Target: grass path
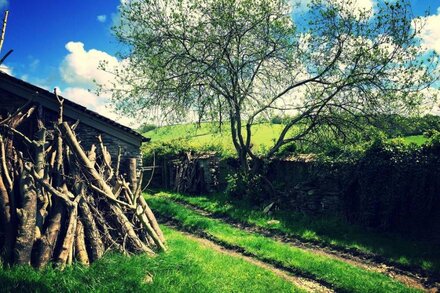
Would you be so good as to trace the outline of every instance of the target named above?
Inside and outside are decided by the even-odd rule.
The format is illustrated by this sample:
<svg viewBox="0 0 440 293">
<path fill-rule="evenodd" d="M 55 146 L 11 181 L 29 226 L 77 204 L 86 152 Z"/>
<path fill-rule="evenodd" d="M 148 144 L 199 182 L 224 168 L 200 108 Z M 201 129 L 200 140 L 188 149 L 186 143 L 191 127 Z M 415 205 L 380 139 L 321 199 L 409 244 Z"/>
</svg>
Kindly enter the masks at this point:
<svg viewBox="0 0 440 293">
<path fill-rule="evenodd" d="M 171 218 L 185 230 L 195 232 L 210 238 L 218 243 L 238 250 L 266 262 L 271 263 L 302 276 L 313 279 L 340 292 L 414 292 L 418 290 L 404 285 L 382 274 L 357 267 L 342 261 L 306 251 L 271 239 L 260 235 L 235 228 L 218 220 L 207 218 L 165 198 L 154 197 L 148 199 L 156 214 Z"/>
<path fill-rule="evenodd" d="M 282 236 L 272 231 L 265 230 L 260 227 L 236 222 L 236 221 L 224 217 L 220 218 L 208 211 L 201 209 L 197 206 L 189 204 L 183 200 L 173 199 L 177 203 L 181 204 L 186 208 L 188 208 L 200 215 L 207 217 L 214 217 L 236 228 L 250 232 L 262 235 L 307 251 L 312 253 L 344 262 L 366 270 L 372 271 L 388 275 L 388 276 L 412 287 L 421 289 L 435 287 L 425 278 L 423 278 L 411 272 L 401 270 L 392 266 L 388 265 L 368 259 L 364 259 L 355 255 L 335 250 L 328 249 L 327 247 L 322 247 L 308 243 L 302 242 L 295 238 L 290 238 L 287 236 Z"/>
<path fill-rule="evenodd" d="M 274 273 L 275 275 L 292 283 L 297 287 L 305 290 L 309 292 L 335 292 L 314 281 L 292 275 L 281 269 L 274 267 L 274 266 L 251 257 L 242 254 L 234 250 L 228 249 L 209 240 L 205 238 L 199 237 L 189 233 L 182 232 L 184 236 L 191 240 L 199 243 L 205 247 L 234 258 L 241 259 L 251 264 Z M 172 228 L 178 229 L 180 228 L 172 226 Z"/>
<path fill-rule="evenodd" d="M 109 254 L 89 267 L 74 265 L 63 271 L 50 268 L 39 271 L 27 266 L 20 266 L 9 269 L 0 267 L 0 292 L 171 292 L 199 292 L 203 293 L 212 292 L 306 292 L 294 284 L 292 280 L 264 267 L 257 265 L 242 258 L 229 255 L 204 242 L 169 228 L 162 227 L 168 242 L 169 251 L 152 258 L 142 255 L 127 257 L 117 254 Z"/>
<path fill-rule="evenodd" d="M 404 271 L 413 272 L 436 281 L 440 281 L 440 252 L 435 243 L 417 240 L 409 240 L 396 235 L 375 233 L 353 225 L 344 224 L 340 221 L 307 217 L 296 213 L 276 211 L 270 215 L 240 202 L 233 202 L 221 195 L 209 196 L 188 196 L 167 192 L 159 192 L 158 196 L 165 197 L 175 201 L 185 203 L 210 213 L 215 217 L 224 219 L 231 223 L 239 223 L 249 228 L 257 228 L 263 232 L 281 237 L 297 244 L 304 244 L 310 247 L 316 247 L 338 252 L 339 254 L 352 255 L 371 262 L 394 267 Z"/>
</svg>

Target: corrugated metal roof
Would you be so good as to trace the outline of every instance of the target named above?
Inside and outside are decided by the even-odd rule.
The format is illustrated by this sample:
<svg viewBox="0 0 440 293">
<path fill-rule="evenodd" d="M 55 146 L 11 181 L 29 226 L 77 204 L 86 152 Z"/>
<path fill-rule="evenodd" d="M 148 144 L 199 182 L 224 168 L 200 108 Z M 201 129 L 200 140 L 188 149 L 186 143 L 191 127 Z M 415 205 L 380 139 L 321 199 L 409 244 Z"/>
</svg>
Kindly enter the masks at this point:
<svg viewBox="0 0 440 293">
<path fill-rule="evenodd" d="M 114 126 L 122 130 L 135 136 L 140 139 L 144 142 L 150 141 L 150 138 L 147 138 L 137 132 L 129 127 L 120 124 L 113 120 L 101 115 L 100 114 L 74 102 L 61 96 L 60 97 L 64 99 L 64 103 L 69 106 L 73 108 L 77 109 L 102 121 L 106 123 Z M 26 88 L 34 92 L 37 92 L 57 101 L 55 94 L 44 89 L 22 80 L 12 76 L 0 71 L 0 79 L 6 79 Z"/>
</svg>

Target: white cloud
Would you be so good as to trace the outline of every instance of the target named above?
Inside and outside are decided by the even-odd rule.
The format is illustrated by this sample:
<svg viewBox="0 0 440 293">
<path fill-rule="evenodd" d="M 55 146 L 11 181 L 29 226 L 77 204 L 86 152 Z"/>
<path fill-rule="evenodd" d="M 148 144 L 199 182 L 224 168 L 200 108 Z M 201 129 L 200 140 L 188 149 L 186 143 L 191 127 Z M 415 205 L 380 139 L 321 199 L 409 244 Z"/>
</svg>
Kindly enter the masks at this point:
<svg viewBox="0 0 440 293">
<path fill-rule="evenodd" d="M 355 8 L 365 10 L 371 10 L 373 9 L 375 4 L 373 0 L 356 0 L 358 1 L 353 1 L 355 2 L 354 5 Z"/>
<path fill-rule="evenodd" d="M 347 7 L 345 11 L 358 18 L 365 13 L 365 16 L 369 17 L 370 19 L 373 15 L 373 13 L 375 5 L 375 0 L 332 0 L 329 2 L 337 3 Z"/>
<path fill-rule="evenodd" d="M 140 125 L 140 121 L 122 116 L 115 113 L 114 108 L 110 105 L 110 97 L 101 95 L 99 96 L 92 91 L 79 87 L 68 87 L 62 91 L 58 91 L 63 97 L 81 105 L 88 109 L 96 112 L 103 116 L 116 121 L 121 124 L 128 126 L 134 127 L 138 127 Z"/>
<path fill-rule="evenodd" d="M 64 59 L 60 67 L 61 75 L 64 81 L 70 85 L 78 86 L 90 89 L 95 87 L 94 80 L 99 84 L 109 84 L 113 79 L 113 75 L 98 68 L 101 61 L 107 63 L 109 68 L 117 67 L 119 63 L 116 57 L 112 56 L 105 52 L 93 49 L 86 51 L 82 42 L 68 42 L 65 47 L 70 52 Z"/>
<path fill-rule="evenodd" d="M 440 89 L 438 88 L 430 87 L 421 91 L 421 95 L 422 94 L 424 98 L 423 97 L 422 113 L 427 114 L 440 115 Z"/>
<path fill-rule="evenodd" d="M 0 67 L 0 71 L 1 71 L 9 75 L 13 76 L 13 68 L 6 66 L 8 65 L 2 64 Z"/>
<path fill-rule="evenodd" d="M 373 11 L 377 0 L 330 0 L 327 2 L 334 3 L 338 3 L 342 4 L 346 3 L 350 3 L 350 11 L 355 15 L 359 15 L 360 11 L 364 11 L 371 12 Z M 308 4 L 312 3 L 311 2 L 311 0 L 291 0 L 291 5 L 292 5 L 294 9 L 294 13 L 302 13 L 308 10 Z M 369 14 L 372 15 L 372 13 Z"/>
<path fill-rule="evenodd" d="M 0 0 L 0 9 L 2 9 L 8 6 L 9 5 L 8 0 Z"/>
<path fill-rule="evenodd" d="M 108 100 L 107 98 L 103 97 L 98 97 L 97 95 L 90 91 L 86 89 L 77 87 L 69 87 L 65 89 L 64 89 L 61 94 L 66 98 L 75 102 L 87 108 L 92 110 L 96 110 L 100 105 L 101 104 L 105 104 Z"/>
<path fill-rule="evenodd" d="M 128 126 L 138 126 L 140 123 L 132 119 L 122 117 L 114 112 L 113 108 L 110 104 L 110 97 L 106 92 L 98 96 L 95 92 L 97 83 L 101 85 L 105 88 L 109 88 L 114 79 L 114 75 L 106 72 L 98 68 L 101 61 L 107 63 L 108 68 L 117 68 L 121 63 L 113 56 L 105 52 L 94 49 L 85 50 L 83 42 L 68 42 L 65 47 L 69 52 L 60 65 L 60 70 L 62 78 L 69 85 L 61 93 L 62 96 L 79 104 L 106 117 Z"/>
<path fill-rule="evenodd" d="M 102 23 L 106 22 L 107 18 L 107 16 L 105 15 L 98 15 L 97 18 L 98 21 Z"/>
<path fill-rule="evenodd" d="M 437 14 L 429 16 L 421 19 L 426 22 L 425 25 L 422 30 L 421 35 L 422 41 L 425 46 L 429 49 L 431 49 L 436 50 L 439 54 L 440 52 L 440 7 L 438 7 L 437 12 Z"/>
<path fill-rule="evenodd" d="M 38 68 L 40 64 L 40 60 L 38 59 L 33 59 L 32 57 L 32 60 L 29 65 L 29 69 L 32 71 L 34 71 Z"/>
</svg>

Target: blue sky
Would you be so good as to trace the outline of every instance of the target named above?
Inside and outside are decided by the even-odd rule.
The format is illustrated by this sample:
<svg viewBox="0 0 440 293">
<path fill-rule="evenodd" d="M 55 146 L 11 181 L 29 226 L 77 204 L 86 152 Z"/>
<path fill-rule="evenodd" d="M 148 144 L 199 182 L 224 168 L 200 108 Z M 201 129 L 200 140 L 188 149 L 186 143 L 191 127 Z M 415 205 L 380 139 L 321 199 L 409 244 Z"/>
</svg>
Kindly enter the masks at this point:
<svg viewBox="0 0 440 293">
<path fill-rule="evenodd" d="M 117 51 L 123 48 L 112 35 L 111 28 L 114 19 L 117 15 L 119 0 L 0 0 L 0 11 L 9 10 L 10 12 L 3 53 L 10 49 L 14 49 L 14 53 L 6 61 L 7 70 L 15 76 L 48 89 L 59 87 L 63 95 L 105 115 L 114 117 L 105 106 L 108 100 L 104 97 L 99 98 L 86 90 L 93 89 L 92 78 L 106 82 L 110 78 L 96 69 L 99 59 L 104 59 L 117 65 L 118 60 L 114 57 Z M 423 15 L 427 9 L 432 15 L 428 20 L 430 28 L 426 36 L 426 42 L 433 48 L 438 48 L 440 52 L 440 0 L 412 0 L 415 15 Z M 357 0 L 361 3 L 371 3 L 379 0 Z"/>
<path fill-rule="evenodd" d="M 53 0 L 10 0 L 8 7 L 10 12 L 6 36 L 3 51 L 14 49 L 14 53 L 8 58 L 6 64 L 13 69 L 13 73 L 18 77 L 26 76 L 31 80 L 46 81 L 46 86 L 67 86 L 59 74 L 59 68 L 63 58 L 69 53 L 64 46 L 71 41 L 79 41 L 84 43 L 87 48 L 91 48 L 107 52 L 113 55 L 117 51 L 118 45 L 111 33 L 112 17 L 117 13 L 118 0 L 71 0 L 67 1 Z"/>
</svg>

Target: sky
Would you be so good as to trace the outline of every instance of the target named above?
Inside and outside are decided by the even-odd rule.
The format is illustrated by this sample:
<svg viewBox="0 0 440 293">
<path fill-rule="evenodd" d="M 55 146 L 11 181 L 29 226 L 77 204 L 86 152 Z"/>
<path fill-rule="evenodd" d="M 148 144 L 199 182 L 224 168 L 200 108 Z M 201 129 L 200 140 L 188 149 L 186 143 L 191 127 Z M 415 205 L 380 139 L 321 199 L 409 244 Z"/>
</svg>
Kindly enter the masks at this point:
<svg viewBox="0 0 440 293">
<path fill-rule="evenodd" d="M 15 50 L 0 69 L 16 77 L 52 91 L 55 86 L 60 90 L 62 95 L 89 108 L 129 126 L 135 126 L 135 122 L 115 114 L 108 104 L 109 98 L 105 96 L 96 96 L 94 92 L 95 87 L 93 80 L 103 83 L 111 82 L 112 76 L 97 69 L 100 60 L 106 60 L 111 65 L 117 65 L 120 61 L 115 57 L 117 52 L 124 49 L 123 45 L 119 44 L 112 33 L 111 28 L 118 16 L 118 7 L 123 0 L 0 0 L 0 11 L 9 10 L 9 16 L 2 55 L 11 49 Z M 422 16 L 427 10 L 431 15 L 426 20 L 426 26 L 423 36 L 423 42 L 428 48 L 435 49 L 440 53 L 440 0 L 412 0 L 413 11 L 416 16 Z M 376 0 L 357 0 L 359 7 L 373 7 Z M 303 2 L 299 8 L 305 9 L 304 3 L 310 0 L 299 0 Z"/>
</svg>

